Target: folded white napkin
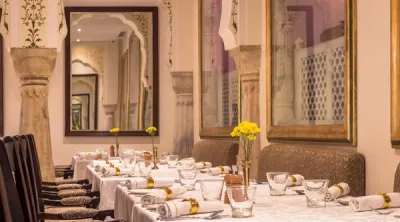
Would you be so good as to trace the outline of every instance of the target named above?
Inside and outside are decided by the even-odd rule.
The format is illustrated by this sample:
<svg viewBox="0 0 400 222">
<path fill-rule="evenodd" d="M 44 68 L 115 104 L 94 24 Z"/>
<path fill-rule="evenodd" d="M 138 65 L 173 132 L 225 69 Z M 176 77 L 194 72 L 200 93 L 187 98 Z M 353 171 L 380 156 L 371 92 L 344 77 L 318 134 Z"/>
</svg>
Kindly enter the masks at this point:
<svg viewBox="0 0 400 222">
<path fill-rule="evenodd" d="M 117 175 L 115 176 L 122 175 L 129 175 L 132 171 L 132 169 L 128 168 L 123 168 L 115 167 L 117 168 L 112 168 L 104 169 L 103 167 L 103 174 L 112 175 Z"/>
<path fill-rule="evenodd" d="M 350 192 L 350 188 L 348 184 L 343 182 L 336 185 L 334 185 L 330 187 L 325 195 L 327 201 L 333 201 L 338 198 L 344 196 L 348 195 Z"/>
<path fill-rule="evenodd" d="M 195 167 L 198 169 L 202 169 L 206 167 L 209 168 L 213 167 L 212 166 L 212 163 L 208 162 L 197 162 L 199 163 L 195 163 Z"/>
<path fill-rule="evenodd" d="M 145 205 L 162 204 L 169 200 L 174 199 L 178 196 L 179 196 L 187 192 L 187 191 L 184 187 L 180 186 L 175 186 L 177 187 L 169 187 L 156 190 L 152 191 L 152 192 L 145 195 L 141 198 L 141 202 L 144 206 Z"/>
<path fill-rule="evenodd" d="M 77 156 L 79 159 L 94 160 L 97 158 L 97 154 L 94 152 L 79 152 L 78 151 Z"/>
<path fill-rule="evenodd" d="M 161 205 L 157 208 L 157 212 L 159 213 L 161 217 L 170 218 L 178 217 L 184 215 L 189 215 L 191 207 L 191 206 L 190 202 L 186 201 L 182 202 L 174 201 L 167 201 L 165 204 Z M 197 214 L 198 213 L 206 213 L 213 212 L 221 210 L 223 210 L 223 203 L 219 201 L 198 201 L 198 205 L 199 205 Z"/>
<path fill-rule="evenodd" d="M 220 167 L 221 166 L 217 167 L 210 168 L 210 174 L 215 175 L 222 174 L 226 174 L 230 172 L 231 170 L 232 169 L 228 166 L 224 166 Z"/>
<path fill-rule="evenodd" d="M 112 165 L 97 166 L 95 167 L 95 171 L 98 172 L 102 172 L 100 173 L 106 174 L 108 169 L 119 167 L 117 168 L 125 168 L 123 164 L 119 163 L 114 163 L 112 167 L 110 166 Z"/>
<path fill-rule="evenodd" d="M 148 178 L 134 178 L 127 180 L 126 183 L 131 184 L 131 189 L 137 189 L 156 188 L 170 187 L 175 183 L 175 179 L 171 178 L 151 178 L 154 182 L 154 186 L 152 187 L 148 187 L 149 183 L 147 182 L 149 181 Z"/>
<path fill-rule="evenodd" d="M 110 162 L 111 163 L 116 164 L 121 163 L 119 159 L 118 160 L 114 159 L 116 160 L 109 160 L 107 164 L 107 162 L 103 160 L 95 160 L 90 163 L 90 164 L 92 167 L 99 166 L 105 166 L 109 165 Z"/>
<path fill-rule="evenodd" d="M 304 179 L 304 177 L 302 175 L 298 174 L 293 174 L 295 175 L 290 175 L 287 180 L 287 186 L 301 186 Z"/>
<path fill-rule="evenodd" d="M 366 211 L 370 211 L 372 207 L 374 209 L 382 209 L 385 203 L 384 198 L 382 195 L 376 194 L 378 195 L 373 195 L 361 197 L 357 197 L 350 200 L 349 204 L 352 210 L 356 211 L 357 212 Z M 391 201 L 390 208 L 399 207 L 400 207 L 400 193 L 387 193 L 387 196 L 389 196 Z"/>
</svg>

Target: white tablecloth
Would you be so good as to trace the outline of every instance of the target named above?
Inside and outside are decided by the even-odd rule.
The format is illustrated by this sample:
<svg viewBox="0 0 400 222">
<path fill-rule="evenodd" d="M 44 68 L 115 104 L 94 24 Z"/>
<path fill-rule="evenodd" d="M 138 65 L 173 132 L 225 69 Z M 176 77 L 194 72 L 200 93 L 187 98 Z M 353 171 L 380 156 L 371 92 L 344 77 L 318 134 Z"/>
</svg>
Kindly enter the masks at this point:
<svg viewBox="0 0 400 222">
<path fill-rule="evenodd" d="M 80 159 L 76 156 L 73 156 L 71 163 L 71 169 L 74 170 L 73 179 L 78 180 L 86 179 L 86 166 L 93 160 L 86 160 Z"/>
<path fill-rule="evenodd" d="M 225 209 L 222 215 L 226 216 L 219 219 L 214 219 L 215 222 L 222 221 L 235 221 L 258 222 L 262 222 L 266 221 L 271 222 L 353 222 L 381 222 L 400 221 L 400 219 L 396 219 L 393 215 L 380 215 L 377 213 L 372 211 L 366 212 L 353 212 L 349 206 L 343 206 L 334 202 L 329 202 L 325 208 L 308 208 L 306 204 L 306 196 L 296 194 L 291 191 L 288 191 L 288 195 L 276 197 L 269 196 L 269 189 L 268 185 L 256 185 L 257 189 L 256 202 L 253 208 L 253 217 L 242 219 L 230 218 L 231 210 L 229 204 L 224 205 Z M 128 217 L 118 218 L 116 219 L 124 219 L 130 222 L 155 222 L 157 217 L 160 216 L 155 212 L 150 212 L 137 203 L 133 206 L 133 210 Z M 179 219 L 179 221 L 196 222 L 203 222 L 203 219 L 193 219 L 187 220 Z M 133 202 L 136 199 L 131 195 L 130 197 Z M 198 216 L 207 216 L 207 214 L 197 215 Z M 115 212 L 120 211 L 116 207 Z M 133 203 L 130 203 L 129 207 L 131 207 Z"/>
<path fill-rule="evenodd" d="M 128 178 L 124 176 L 101 177 L 101 175 L 95 172 L 93 168 L 87 165 L 87 171 L 86 177 L 92 185 L 92 191 L 100 191 L 100 199 L 99 210 L 103 210 L 114 209 L 114 205 L 116 196 L 116 191 L 117 187 L 122 181 L 126 181 Z M 153 170 L 150 175 L 155 178 L 172 178 L 178 181 L 179 177 L 177 169 L 169 169 L 167 165 L 161 165 L 159 170 Z M 223 177 L 216 176 L 211 176 L 208 174 L 199 174 L 197 178 L 200 180 L 203 179 L 219 179 L 223 180 Z"/>
</svg>

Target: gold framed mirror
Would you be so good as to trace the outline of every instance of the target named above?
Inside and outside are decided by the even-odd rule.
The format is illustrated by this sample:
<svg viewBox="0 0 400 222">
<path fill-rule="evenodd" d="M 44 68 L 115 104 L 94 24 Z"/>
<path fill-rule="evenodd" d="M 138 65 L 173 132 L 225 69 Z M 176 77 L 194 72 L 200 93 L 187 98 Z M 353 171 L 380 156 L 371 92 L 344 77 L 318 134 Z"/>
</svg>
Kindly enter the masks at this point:
<svg viewBox="0 0 400 222">
<path fill-rule="evenodd" d="M 199 46 L 199 114 L 200 137 L 205 138 L 209 137 L 216 138 L 227 138 L 232 139 L 230 133 L 240 120 L 240 85 L 239 78 L 234 59 L 230 55 L 229 50 L 226 50 L 222 39 L 218 34 L 222 10 L 222 0 L 198 0 Z"/>
<path fill-rule="evenodd" d="M 356 145 L 356 33 L 356 0 L 345 0 L 325 1 L 309 0 L 306 4 L 293 0 L 266 0 L 266 36 L 267 100 L 267 137 L 269 141 L 296 141 Z"/>
<path fill-rule="evenodd" d="M 399 41 L 400 35 L 400 0 L 391 0 L 391 142 L 394 148 L 399 148 L 400 142 L 400 90 L 400 47 Z"/>
</svg>

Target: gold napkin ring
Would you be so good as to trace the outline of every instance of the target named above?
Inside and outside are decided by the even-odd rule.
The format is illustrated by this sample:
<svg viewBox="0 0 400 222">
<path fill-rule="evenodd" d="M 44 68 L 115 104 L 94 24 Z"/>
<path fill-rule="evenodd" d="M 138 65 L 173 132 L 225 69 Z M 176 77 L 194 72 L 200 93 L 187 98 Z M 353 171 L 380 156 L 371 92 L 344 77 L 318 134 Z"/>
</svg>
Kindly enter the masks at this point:
<svg viewBox="0 0 400 222">
<path fill-rule="evenodd" d="M 110 163 L 110 167 L 113 168 L 115 167 L 113 163 Z"/>
<path fill-rule="evenodd" d="M 110 164 L 109 160 L 107 158 L 106 163 L 106 164 Z"/>
<path fill-rule="evenodd" d="M 295 176 L 292 175 L 290 176 L 292 180 L 292 186 L 296 186 L 297 184 L 297 180 Z"/>
<path fill-rule="evenodd" d="M 154 188 L 154 179 L 152 177 L 148 177 L 147 180 L 147 189 L 151 189 Z"/>
<path fill-rule="evenodd" d="M 206 167 L 206 165 L 205 161 L 201 161 L 202 164 L 203 162 L 203 166 Z"/>
<path fill-rule="evenodd" d="M 392 201 L 390 196 L 386 193 L 378 193 L 377 195 L 383 196 L 382 197 L 384 201 L 384 205 L 383 203 L 382 209 L 386 209 L 391 207 Z"/>
<path fill-rule="evenodd" d="M 224 173 L 224 167 L 220 166 L 219 167 L 221 170 L 221 174 Z"/>
<path fill-rule="evenodd" d="M 116 176 L 119 176 L 120 174 L 120 170 L 117 166 L 116 171 Z"/>
<path fill-rule="evenodd" d="M 101 159 L 102 155 L 101 154 L 97 154 L 96 158 L 97 157 L 96 159 L 98 160 Z"/>
<path fill-rule="evenodd" d="M 343 196 L 344 194 L 344 189 L 341 185 L 337 184 L 333 184 L 335 185 L 332 185 L 332 187 L 337 187 L 340 191 L 340 196 L 339 197 Z"/>
<path fill-rule="evenodd" d="M 189 215 L 193 215 L 198 213 L 199 209 L 199 204 L 197 200 L 192 198 L 188 199 L 185 199 L 181 201 L 184 202 L 189 202 L 190 206 L 190 210 Z"/>
<path fill-rule="evenodd" d="M 164 190 L 167 194 L 167 196 L 165 200 L 167 200 L 165 201 L 171 200 L 172 196 L 172 192 L 170 188 L 168 187 L 163 188 L 161 189 Z"/>
</svg>

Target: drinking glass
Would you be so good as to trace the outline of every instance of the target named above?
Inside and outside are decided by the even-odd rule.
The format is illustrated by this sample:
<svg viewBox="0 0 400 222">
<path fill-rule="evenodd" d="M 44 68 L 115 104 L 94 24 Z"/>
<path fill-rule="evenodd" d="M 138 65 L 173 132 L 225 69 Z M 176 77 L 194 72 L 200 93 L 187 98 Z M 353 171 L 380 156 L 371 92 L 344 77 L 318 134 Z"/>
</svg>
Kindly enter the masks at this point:
<svg viewBox="0 0 400 222">
<path fill-rule="evenodd" d="M 142 177 L 149 177 L 151 172 L 152 166 L 153 168 L 153 163 L 150 161 L 140 161 L 139 164 L 139 170 Z"/>
<path fill-rule="evenodd" d="M 132 155 L 134 154 L 134 149 L 132 148 L 121 148 L 120 155 L 120 156 L 121 161 L 124 165 L 126 169 L 130 163 Z"/>
<path fill-rule="evenodd" d="M 230 204 L 232 211 L 232 217 L 235 218 L 244 218 L 252 216 L 252 210 L 256 191 L 256 187 L 252 186 L 246 187 L 242 185 L 243 186 L 232 186 L 227 188 L 228 197 L 230 202 Z"/>
<path fill-rule="evenodd" d="M 286 195 L 287 182 L 289 174 L 288 172 L 268 172 L 266 173 L 268 182 L 270 189 L 270 195 L 273 196 L 281 196 Z"/>
<path fill-rule="evenodd" d="M 101 148 L 97 148 L 96 151 L 96 159 L 100 160 L 101 158 L 102 160 L 103 149 Z"/>
<path fill-rule="evenodd" d="M 168 160 L 167 158 L 168 154 L 169 153 L 162 152 L 164 153 L 161 153 L 159 158 L 160 162 L 160 164 L 167 164 Z"/>
<path fill-rule="evenodd" d="M 109 158 L 108 152 L 106 151 L 102 151 L 101 156 L 103 157 L 100 159 L 104 160 L 108 160 Z"/>
<path fill-rule="evenodd" d="M 326 207 L 326 199 L 325 195 L 328 190 L 329 182 L 331 181 L 327 180 L 303 180 L 303 185 L 305 189 L 305 193 L 307 201 L 307 206 L 310 207 L 314 208 L 321 207 Z"/>
<path fill-rule="evenodd" d="M 209 201 L 216 201 L 216 200 L 220 201 L 222 196 L 222 193 L 224 185 L 224 180 L 200 180 L 199 182 L 204 200 Z"/>
<path fill-rule="evenodd" d="M 196 181 L 197 173 L 197 169 L 180 169 L 179 171 L 178 169 L 180 181 L 181 185 L 187 189 L 189 191 L 194 190 Z"/>
<path fill-rule="evenodd" d="M 169 155 L 168 158 L 168 164 L 169 168 L 176 168 L 178 161 L 179 156 L 177 155 Z"/>
</svg>

